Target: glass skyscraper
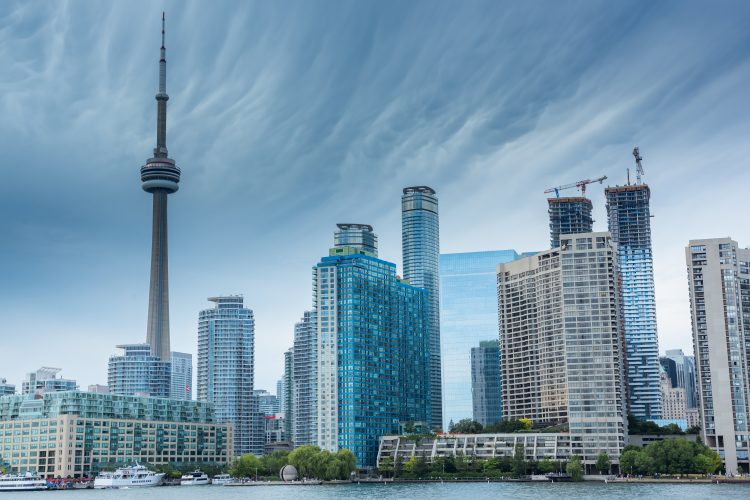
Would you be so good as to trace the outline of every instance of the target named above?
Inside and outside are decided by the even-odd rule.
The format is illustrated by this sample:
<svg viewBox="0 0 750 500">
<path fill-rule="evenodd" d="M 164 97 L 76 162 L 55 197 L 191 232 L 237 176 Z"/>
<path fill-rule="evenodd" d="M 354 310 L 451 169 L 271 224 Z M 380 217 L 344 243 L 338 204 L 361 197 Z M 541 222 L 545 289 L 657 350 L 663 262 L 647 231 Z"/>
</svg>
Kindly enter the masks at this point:
<svg viewBox="0 0 750 500">
<path fill-rule="evenodd" d="M 431 409 L 430 426 L 434 428 L 442 427 L 442 388 L 441 365 L 440 325 L 439 228 L 438 201 L 435 191 L 426 185 L 403 188 L 402 205 L 402 253 L 404 278 L 412 285 L 427 290 L 427 327 L 429 334 L 430 359 L 429 364 L 429 393 Z"/>
<path fill-rule="evenodd" d="M 609 228 L 613 240 L 617 245 L 618 258 L 621 280 L 621 300 L 624 319 L 628 396 L 630 410 L 635 416 L 648 419 L 661 417 L 660 366 L 659 362 L 650 221 L 650 190 L 647 184 L 625 185 L 605 188 Z"/>
<path fill-rule="evenodd" d="M 473 408 L 473 420 L 485 425 L 496 423 L 501 420 L 502 414 L 501 391 L 501 382 L 498 340 L 481 341 L 479 346 L 471 348 L 471 373 Z"/>
<path fill-rule="evenodd" d="M 330 451 L 346 448 L 355 453 L 359 467 L 375 466 L 380 436 L 398 432 L 400 422 L 429 422 L 429 399 L 428 376 L 429 350 L 428 333 L 425 327 L 426 291 L 398 279 L 395 264 L 381 260 L 357 247 L 335 247 L 313 269 L 314 307 L 317 323 L 317 378 L 316 439 L 319 446 Z"/>
<path fill-rule="evenodd" d="M 239 455 L 250 453 L 260 455 L 264 453 L 263 431 L 256 428 L 259 424 L 257 401 L 253 396 L 254 382 L 254 318 L 252 310 L 244 307 L 243 296 L 230 296 L 214 297 L 207 299 L 216 304 L 214 308 L 204 310 L 199 312 L 198 336 L 197 393 L 198 400 L 213 403 L 217 422 L 231 422 L 234 427 L 234 452 Z"/>
<path fill-rule="evenodd" d="M 519 257 L 515 250 L 488 251 L 446 254 L 440 254 L 440 306 L 443 406 L 443 428 L 447 430 L 450 421 L 456 422 L 465 418 L 471 418 L 473 410 L 472 393 L 471 349 L 479 345 L 481 341 L 497 339 L 497 295 L 496 268 L 497 264 L 511 262 Z"/>
<path fill-rule="evenodd" d="M 123 356 L 110 356 L 108 367 L 108 385 L 110 393 L 120 395 L 134 395 L 169 398 L 171 390 L 171 362 L 163 360 L 159 357 L 152 354 L 152 347 L 148 344 L 128 344 L 116 346 L 124 351 Z"/>
<path fill-rule="evenodd" d="M 192 354 L 188 353 L 173 352 L 171 354 L 171 393 L 170 398 L 180 400 L 192 400 Z"/>
</svg>

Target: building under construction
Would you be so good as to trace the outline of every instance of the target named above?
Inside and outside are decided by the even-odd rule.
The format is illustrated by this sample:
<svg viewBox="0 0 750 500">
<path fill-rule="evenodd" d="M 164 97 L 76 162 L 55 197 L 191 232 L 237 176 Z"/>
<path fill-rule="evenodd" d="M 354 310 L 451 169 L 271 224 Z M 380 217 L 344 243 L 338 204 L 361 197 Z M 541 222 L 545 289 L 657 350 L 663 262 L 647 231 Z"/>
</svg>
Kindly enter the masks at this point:
<svg viewBox="0 0 750 500">
<path fill-rule="evenodd" d="M 551 248 L 556 248 L 560 246 L 560 234 L 566 234 L 587 233 L 592 232 L 593 228 L 592 209 L 592 201 L 585 197 L 581 196 L 577 197 L 564 197 L 548 198 L 549 207 L 548 211 L 550 220 L 550 242 Z"/>
<path fill-rule="evenodd" d="M 643 170 L 640 164 L 641 158 L 637 148 L 633 151 L 638 167 L 637 183 L 605 188 L 609 230 L 618 250 L 618 260 L 621 277 L 621 301 L 623 312 L 625 339 L 629 410 L 636 416 L 642 418 L 661 418 L 660 370 L 659 365 L 650 219 L 650 187 L 641 181 Z"/>
</svg>

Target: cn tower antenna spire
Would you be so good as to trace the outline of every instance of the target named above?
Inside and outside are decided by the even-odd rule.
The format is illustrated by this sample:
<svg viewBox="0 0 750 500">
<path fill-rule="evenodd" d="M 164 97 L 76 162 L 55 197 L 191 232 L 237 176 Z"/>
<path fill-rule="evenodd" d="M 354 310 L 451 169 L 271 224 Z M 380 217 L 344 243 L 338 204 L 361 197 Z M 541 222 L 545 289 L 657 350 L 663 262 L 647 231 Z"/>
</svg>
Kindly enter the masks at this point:
<svg viewBox="0 0 750 500">
<path fill-rule="evenodd" d="M 162 16 L 162 42 L 160 50 L 159 73 L 159 85 L 158 92 L 155 97 L 157 101 L 157 143 L 154 152 L 154 157 L 159 158 L 168 158 L 168 152 L 166 142 L 166 134 L 167 102 L 169 98 L 166 92 L 166 83 L 165 28 L 165 14 L 163 11 Z"/>
</svg>

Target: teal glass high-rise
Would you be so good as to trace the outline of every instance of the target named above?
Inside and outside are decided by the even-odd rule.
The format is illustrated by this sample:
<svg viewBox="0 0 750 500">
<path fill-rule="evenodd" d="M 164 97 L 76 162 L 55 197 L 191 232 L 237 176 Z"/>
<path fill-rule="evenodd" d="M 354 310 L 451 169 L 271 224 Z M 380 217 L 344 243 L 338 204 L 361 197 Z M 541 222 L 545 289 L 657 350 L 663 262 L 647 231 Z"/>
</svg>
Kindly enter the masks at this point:
<svg viewBox="0 0 750 500">
<path fill-rule="evenodd" d="M 318 445 L 330 451 L 349 449 L 354 453 L 359 467 L 371 467 L 375 465 L 380 437 L 398 432 L 401 424 L 410 423 L 425 425 L 429 420 L 429 390 L 428 383 L 429 343 L 428 332 L 425 328 L 426 291 L 408 284 L 397 277 L 395 264 L 374 257 L 371 252 L 358 247 L 337 246 L 313 268 L 314 308 L 317 325 L 317 395 L 315 436 Z"/>
<path fill-rule="evenodd" d="M 429 385 L 431 412 L 430 427 L 439 429 L 442 425 L 442 387 L 441 362 L 440 317 L 439 233 L 438 199 L 434 190 L 426 185 L 403 188 L 402 203 L 402 253 L 404 277 L 411 285 L 426 289 L 427 325 L 430 355 L 429 368 Z"/>
</svg>

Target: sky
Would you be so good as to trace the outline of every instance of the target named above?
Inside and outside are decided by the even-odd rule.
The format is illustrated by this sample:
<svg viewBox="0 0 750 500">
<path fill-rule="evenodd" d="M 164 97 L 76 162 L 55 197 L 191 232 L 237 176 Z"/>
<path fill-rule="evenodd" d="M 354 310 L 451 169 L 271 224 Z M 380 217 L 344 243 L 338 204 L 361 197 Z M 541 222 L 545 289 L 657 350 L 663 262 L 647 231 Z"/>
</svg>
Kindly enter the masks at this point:
<svg viewBox="0 0 750 500">
<path fill-rule="evenodd" d="M 429 185 L 439 193 L 442 253 L 502 249 L 543 250 L 549 243 L 545 188 L 606 175 L 605 185 L 624 184 L 637 144 L 652 193 L 654 259 L 660 351 L 675 348 L 693 352 L 684 249 L 689 239 L 731 236 L 743 246 L 750 245 L 746 212 L 750 149 L 750 3 L 743 1 L 464 1 L 361 1 L 307 0 L 298 2 L 12 1 L 0 3 L 0 376 L 20 385 L 25 373 L 43 366 L 62 367 L 61 375 L 86 385 L 106 382 L 107 360 L 117 344 L 145 342 L 151 235 L 151 198 L 141 188 L 139 170 L 154 148 L 161 12 L 167 12 L 168 148 L 183 173 L 179 191 L 169 197 L 169 255 L 172 350 L 196 353 L 198 311 L 212 306 L 205 298 L 221 294 L 243 294 L 256 319 L 256 387 L 274 391 L 296 322 L 311 305 L 311 269 L 329 249 L 337 222 L 371 223 L 379 237 L 380 257 L 401 264 L 400 194 L 404 186 Z M 587 192 L 595 206 L 595 230 L 607 230 L 603 186 L 595 184 Z"/>
</svg>

